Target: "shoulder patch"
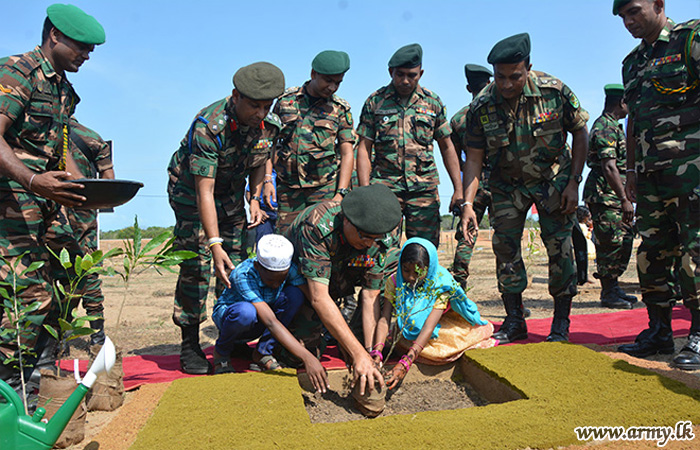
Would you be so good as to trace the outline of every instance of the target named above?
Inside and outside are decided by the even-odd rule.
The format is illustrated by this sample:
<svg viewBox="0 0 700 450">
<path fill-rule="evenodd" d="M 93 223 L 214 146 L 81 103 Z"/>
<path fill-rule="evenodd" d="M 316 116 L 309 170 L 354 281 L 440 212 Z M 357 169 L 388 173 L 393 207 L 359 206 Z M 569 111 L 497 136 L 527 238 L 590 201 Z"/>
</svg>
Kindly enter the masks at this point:
<svg viewBox="0 0 700 450">
<path fill-rule="evenodd" d="M 677 31 L 687 29 L 693 29 L 700 28 L 700 19 L 694 19 L 681 23 L 676 24 L 672 29 L 672 31 Z"/>
<path fill-rule="evenodd" d="M 280 119 L 275 113 L 271 112 L 269 112 L 267 116 L 266 116 L 264 120 L 265 122 L 275 126 L 280 129 L 282 128 L 282 124 Z"/>
<path fill-rule="evenodd" d="M 285 96 L 296 93 L 297 91 L 301 89 L 301 87 L 300 86 L 296 86 L 294 87 L 290 87 L 286 89 L 282 95 L 282 97 Z"/>
<path fill-rule="evenodd" d="M 214 118 L 208 122 L 207 127 L 212 134 L 216 135 L 222 132 L 225 128 L 227 122 L 224 116 L 220 115 Z"/>
<path fill-rule="evenodd" d="M 534 80 L 538 87 L 551 88 L 561 90 L 564 84 L 557 78 L 549 74 L 543 72 L 537 71 L 531 71 L 535 75 Z"/>
</svg>

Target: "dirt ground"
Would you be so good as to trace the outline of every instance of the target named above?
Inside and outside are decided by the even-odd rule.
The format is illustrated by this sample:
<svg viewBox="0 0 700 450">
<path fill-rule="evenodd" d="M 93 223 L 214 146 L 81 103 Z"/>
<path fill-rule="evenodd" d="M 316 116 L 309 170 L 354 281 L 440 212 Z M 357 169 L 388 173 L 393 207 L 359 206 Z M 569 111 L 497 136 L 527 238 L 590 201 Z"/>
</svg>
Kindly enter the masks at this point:
<svg viewBox="0 0 700 450">
<path fill-rule="evenodd" d="M 158 274 L 153 269 L 134 277 L 127 292 L 119 277 L 105 278 L 103 284 L 106 312 L 106 332 L 123 351 L 124 356 L 143 354 L 161 355 L 179 353 L 180 332 L 172 322 L 173 296 L 177 275 L 168 273 Z M 152 385 L 127 393 L 125 404 L 114 413 L 89 412 L 87 422 L 86 439 L 71 449 L 125 449 L 132 443 L 136 434 L 157 404 L 167 385 Z M 504 313 L 495 276 L 495 258 L 491 249 L 489 231 L 481 231 L 471 264 L 468 296 L 477 303 L 484 319 L 503 321 Z M 526 307 L 530 309 L 532 318 L 552 317 L 553 302 L 547 291 L 547 262 L 546 254 L 538 237 L 532 246 L 524 245 L 524 257 L 532 282 L 523 295 Z M 644 361 L 614 352 L 614 347 L 594 347 L 594 349 L 651 369 L 680 380 L 692 387 L 700 390 L 700 371 L 685 373 L 667 366 L 674 355 L 659 355 Z M 600 286 L 596 280 L 581 287 L 572 307 L 572 314 L 586 314 L 610 312 L 609 308 L 600 308 Z M 634 255 L 619 283 L 627 293 L 640 296 L 635 267 L 636 263 Z M 453 232 L 444 232 L 439 252 L 441 264 L 448 267 L 452 260 L 455 246 Z M 209 318 L 202 326 L 202 346 L 213 344 L 217 336 L 216 328 Z M 121 241 L 102 241 L 103 250 L 122 245 Z M 206 304 L 210 314 L 213 301 L 213 287 Z M 595 271 L 595 261 L 589 261 L 589 276 Z M 82 345 L 76 343 L 76 354 L 80 357 Z M 682 347 L 686 339 L 677 339 L 677 348 Z M 102 431 L 98 445 L 92 441 Z M 639 301 L 634 308 L 644 308 Z M 116 323 L 121 308 L 121 318 Z"/>
</svg>

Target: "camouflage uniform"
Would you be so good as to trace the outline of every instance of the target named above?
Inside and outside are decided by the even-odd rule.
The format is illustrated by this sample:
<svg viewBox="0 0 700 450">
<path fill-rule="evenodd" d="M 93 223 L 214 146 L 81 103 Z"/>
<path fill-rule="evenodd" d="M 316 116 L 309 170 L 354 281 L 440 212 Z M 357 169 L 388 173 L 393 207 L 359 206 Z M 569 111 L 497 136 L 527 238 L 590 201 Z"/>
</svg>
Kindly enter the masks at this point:
<svg viewBox="0 0 700 450">
<path fill-rule="evenodd" d="M 658 39 L 650 45 L 642 41 L 623 61 L 623 79 L 625 87 L 625 98 L 634 126 L 631 132 L 636 142 L 637 200 L 637 226 L 642 239 L 638 252 L 638 273 L 644 302 L 648 305 L 666 306 L 672 301 L 675 278 L 672 273 L 675 258 L 683 254 L 683 268 L 680 272 L 680 283 L 685 305 L 691 309 L 699 309 L 700 271 L 700 88 L 698 78 L 700 71 L 700 20 L 694 20 L 677 25 L 669 19 Z M 693 31 L 695 38 L 688 42 Z"/>
<path fill-rule="evenodd" d="M 17 156 L 28 168 L 37 173 L 41 173 L 57 169 L 68 150 L 62 138 L 79 98 L 66 78 L 58 75 L 39 47 L 32 51 L 20 55 L 0 59 L 0 113 L 13 122 L 3 137 Z M 24 305 L 37 301 L 42 305 L 34 314 L 38 319 L 30 325 L 30 336 L 25 342 L 30 348 L 34 346 L 44 320 L 53 321 L 55 317 L 46 319 L 47 315 L 56 311 L 52 306 L 53 286 L 51 265 L 56 263 L 47 251 L 46 246 L 59 251 L 65 247 L 73 254 L 79 254 L 80 250 L 67 219 L 56 202 L 26 191 L 19 182 L 4 176 L 0 176 L 0 207 L 3 211 L 0 223 L 0 254 L 12 263 L 25 252 L 29 252 L 22 260 L 19 270 L 28 267 L 33 261 L 44 261 L 50 263 L 30 274 L 23 280 L 29 287 L 17 295 Z M 8 355 L 17 349 L 12 342 L 1 341 L 0 352 Z M 0 279 L 7 280 L 10 267 L 0 264 Z M 4 315 L 0 324 L 2 329 L 6 329 L 8 322 Z"/>
<path fill-rule="evenodd" d="M 591 212 L 595 237 L 597 276 L 601 278 L 618 278 L 625 272 L 631 255 L 634 233 L 632 226 L 623 222 L 621 201 L 607 181 L 603 173 L 602 164 L 603 159 L 611 158 L 615 160 L 623 186 L 625 181 L 626 155 L 625 135 L 621 124 L 609 113 L 603 113 L 593 124 L 589 138 L 589 152 L 587 158 L 587 164 L 591 170 L 585 183 L 583 198 Z"/>
<path fill-rule="evenodd" d="M 527 212 L 533 203 L 538 207 L 543 241 L 548 251 L 549 261 L 549 292 L 554 297 L 576 295 L 576 272 L 571 238 L 572 228 L 576 223 L 574 214 L 563 214 L 560 208 L 561 195 L 571 176 L 571 155 L 566 142 L 567 132 L 574 132 L 584 127 L 589 114 L 582 108 L 573 92 L 559 80 L 543 72 L 531 71 L 520 98 L 517 118 L 513 114 L 493 83 L 483 90 L 472 103 L 467 115 L 466 146 L 484 150 L 491 171 L 489 181 L 492 197 L 491 223 L 494 229 L 493 248 L 497 258 L 497 270 L 499 291 L 504 294 L 521 294 L 528 283 L 521 253 L 521 239 Z"/>
<path fill-rule="evenodd" d="M 283 125 L 279 138 L 279 145 L 276 150 L 278 220 L 276 226 L 280 233 L 284 232 L 298 214 L 307 207 L 331 199 L 335 195 L 337 178 L 340 166 L 339 145 L 346 142 L 352 145 L 356 142 L 350 110 L 350 105 L 343 99 L 335 95 L 328 99 L 311 97 L 307 91 L 308 82 L 301 87 L 289 88 L 277 102 L 273 110 L 279 117 Z"/>
<path fill-rule="evenodd" d="M 476 241 L 472 244 L 468 244 L 462 232 L 462 221 L 460 217 L 455 236 L 457 243 L 453 264 L 452 272 L 456 280 L 463 286 L 465 286 L 469 273 L 469 266 L 473 251 L 474 245 Z M 479 182 L 479 186 L 472 205 L 477 217 L 477 222 L 480 223 L 487 209 L 491 204 L 491 194 L 488 188 L 488 179 L 490 172 L 488 164 L 485 164 Z M 450 122 L 452 133 L 451 137 L 456 150 L 460 155 L 461 161 L 461 153 L 466 150 L 465 142 L 466 130 L 466 116 L 470 106 L 465 106 L 456 113 L 452 118 Z"/>
<path fill-rule="evenodd" d="M 287 229 L 285 236 L 294 244 L 295 250 L 294 260 L 297 264 L 301 273 L 306 279 L 328 285 L 330 296 L 337 302 L 344 297 L 354 294 L 355 286 L 360 285 L 363 289 L 378 290 L 382 288 L 384 278 L 397 264 L 396 260 L 390 261 L 387 254 L 392 242 L 391 235 L 366 250 L 358 250 L 348 244 L 343 233 L 343 216 L 339 202 L 327 201 L 304 210 Z M 320 337 L 322 323 L 307 299 L 289 328 L 295 336 L 305 341 L 307 348 L 322 347 Z"/>
<path fill-rule="evenodd" d="M 71 121 L 70 146 L 70 151 L 76 164 L 83 175 L 89 178 L 97 178 L 98 174 L 113 168 L 111 142 L 106 142 L 94 131 L 80 124 L 73 117 Z M 97 235 L 98 231 L 97 216 L 98 211 L 91 209 L 78 209 L 63 207 L 83 253 L 89 254 L 97 250 Z M 82 298 L 83 306 L 89 316 L 104 317 L 103 296 L 101 289 L 101 281 L 97 273 L 86 278 L 86 291 Z"/>
<path fill-rule="evenodd" d="M 407 238 L 416 237 L 426 238 L 438 247 L 439 243 L 440 222 L 438 186 L 439 178 L 433 155 L 433 141 L 449 136 L 451 132 L 444 105 L 437 95 L 419 85 L 404 106 L 391 83 L 371 94 L 364 104 L 357 133 L 373 142 L 372 170 L 370 183 L 381 183 L 390 188 L 399 199 L 405 220 L 405 232 Z"/>
<path fill-rule="evenodd" d="M 168 192 L 170 204 L 175 213 L 176 223 L 174 230 L 176 248 L 180 250 L 190 250 L 198 253 L 198 257 L 185 261 L 181 265 L 176 289 L 173 319 L 176 325 L 183 327 L 199 324 L 206 319 L 206 302 L 211 274 L 211 255 L 207 247 L 207 239 L 200 220 L 196 202 L 195 175 L 216 178 L 214 194 L 220 237 L 224 239 L 223 246 L 234 264 L 246 259 L 244 238 L 247 221 L 244 206 L 245 181 L 250 172 L 267 161 L 281 125 L 278 116 L 269 113 L 259 128 L 250 128 L 237 125 L 232 98 L 226 97 L 201 110 L 197 115 L 179 148 L 173 155 L 168 168 L 169 176 Z M 223 290 L 223 284 L 217 278 L 216 289 L 217 297 Z"/>
</svg>

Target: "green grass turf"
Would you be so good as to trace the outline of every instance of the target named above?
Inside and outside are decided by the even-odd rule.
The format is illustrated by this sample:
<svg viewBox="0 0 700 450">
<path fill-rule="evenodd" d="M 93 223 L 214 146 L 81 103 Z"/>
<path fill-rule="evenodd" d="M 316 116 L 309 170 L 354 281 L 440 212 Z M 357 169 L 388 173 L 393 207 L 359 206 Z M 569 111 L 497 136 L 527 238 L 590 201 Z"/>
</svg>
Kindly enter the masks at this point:
<svg viewBox="0 0 700 450">
<path fill-rule="evenodd" d="M 304 407 L 300 388 L 294 372 L 289 370 L 263 374 L 251 373 L 182 379 L 174 382 L 164 395 L 156 410 L 139 435 L 132 449 L 167 450 L 274 448 L 291 449 L 396 449 L 431 448 L 493 449 L 549 448 L 577 443 L 574 428 L 578 426 L 672 426 L 682 419 L 700 423 L 700 391 L 691 389 L 681 383 L 619 360 L 615 360 L 581 346 L 557 343 L 540 343 L 469 351 L 466 356 L 489 373 L 503 380 L 525 396 L 522 400 L 467 409 L 422 413 L 332 424 L 311 424 Z"/>
</svg>

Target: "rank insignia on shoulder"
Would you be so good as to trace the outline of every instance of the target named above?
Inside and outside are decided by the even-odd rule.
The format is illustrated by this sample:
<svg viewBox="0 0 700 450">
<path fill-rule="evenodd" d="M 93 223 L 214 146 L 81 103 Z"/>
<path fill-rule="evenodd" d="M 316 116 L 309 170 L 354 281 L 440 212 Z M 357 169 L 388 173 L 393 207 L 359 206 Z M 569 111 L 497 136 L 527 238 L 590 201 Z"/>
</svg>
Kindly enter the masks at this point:
<svg viewBox="0 0 700 450">
<path fill-rule="evenodd" d="M 4 87 L 4 86 L 0 84 L 0 91 L 4 93 L 8 94 L 12 92 L 12 89 Z"/>
<path fill-rule="evenodd" d="M 437 115 L 437 113 L 427 108 L 423 107 L 417 107 L 416 110 L 417 113 L 424 114 L 428 115 L 432 117 L 436 117 Z"/>
<path fill-rule="evenodd" d="M 348 263 L 348 267 L 358 267 L 369 268 L 375 266 L 375 259 L 367 255 L 359 255 L 351 259 Z"/>
<path fill-rule="evenodd" d="M 268 139 L 261 139 L 254 145 L 253 149 L 257 150 L 271 148 L 272 146 L 272 140 Z"/>
</svg>

